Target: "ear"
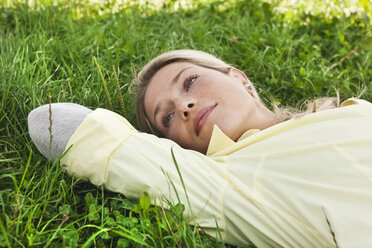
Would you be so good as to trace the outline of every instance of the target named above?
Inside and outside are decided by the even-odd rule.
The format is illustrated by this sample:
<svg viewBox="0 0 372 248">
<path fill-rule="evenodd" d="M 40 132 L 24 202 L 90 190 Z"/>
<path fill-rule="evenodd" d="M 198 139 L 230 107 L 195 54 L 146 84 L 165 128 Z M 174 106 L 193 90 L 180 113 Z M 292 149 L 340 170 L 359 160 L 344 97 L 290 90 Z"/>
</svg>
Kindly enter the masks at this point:
<svg viewBox="0 0 372 248">
<path fill-rule="evenodd" d="M 249 94 L 250 93 L 253 97 L 257 97 L 258 99 L 258 96 L 251 81 L 248 78 L 243 72 L 235 68 L 231 68 L 229 72 L 230 75 L 240 80 L 245 87 Z"/>
<path fill-rule="evenodd" d="M 229 72 L 230 75 L 239 79 L 243 81 L 241 82 L 245 85 L 251 85 L 253 86 L 251 82 L 245 74 L 246 73 L 244 73 L 238 69 L 234 68 L 231 68 Z"/>
</svg>

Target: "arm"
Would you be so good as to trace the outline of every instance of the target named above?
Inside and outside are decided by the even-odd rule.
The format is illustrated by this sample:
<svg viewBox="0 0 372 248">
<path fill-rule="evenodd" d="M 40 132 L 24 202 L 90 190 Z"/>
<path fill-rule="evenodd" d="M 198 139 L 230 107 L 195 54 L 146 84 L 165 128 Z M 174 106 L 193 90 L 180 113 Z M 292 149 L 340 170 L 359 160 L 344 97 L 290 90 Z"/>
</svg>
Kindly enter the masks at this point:
<svg viewBox="0 0 372 248">
<path fill-rule="evenodd" d="M 202 226 L 210 235 L 215 236 L 216 220 L 222 233 L 224 228 L 223 212 L 223 191 L 227 184 L 217 170 L 222 170 L 215 161 L 198 152 L 183 149 L 170 140 L 159 138 L 149 134 L 139 133 L 121 116 L 105 109 L 97 109 L 87 116 L 70 139 L 67 146 L 68 150 L 61 162 L 66 165 L 67 171 L 77 177 L 87 177 L 94 185 L 103 185 L 109 190 L 121 193 L 132 199 L 136 199 L 147 191 L 154 204 L 161 204 L 164 198 L 174 203 L 182 202 L 186 209 L 185 214 L 195 222 Z M 174 158 L 177 162 L 177 167 Z"/>
</svg>

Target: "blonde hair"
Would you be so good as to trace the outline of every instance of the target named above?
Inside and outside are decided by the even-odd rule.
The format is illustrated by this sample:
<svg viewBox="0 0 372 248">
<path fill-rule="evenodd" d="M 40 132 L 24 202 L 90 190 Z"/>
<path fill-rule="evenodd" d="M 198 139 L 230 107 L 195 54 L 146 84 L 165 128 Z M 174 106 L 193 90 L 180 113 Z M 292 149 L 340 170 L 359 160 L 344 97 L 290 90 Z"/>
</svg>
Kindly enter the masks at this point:
<svg viewBox="0 0 372 248">
<path fill-rule="evenodd" d="M 134 76 L 134 84 L 136 96 L 136 103 L 135 105 L 137 122 L 141 131 L 154 134 L 160 137 L 164 137 L 161 133 L 150 121 L 146 113 L 144 102 L 147 88 L 155 74 L 162 68 L 169 64 L 176 62 L 188 62 L 203 67 L 216 70 L 226 74 L 234 67 L 212 55 L 198 50 L 176 50 L 167 52 L 156 57 L 152 60 L 141 70 L 139 74 Z M 293 118 L 299 118 L 305 114 L 327 109 L 338 107 L 339 103 L 339 98 L 332 98 L 326 97 L 313 100 L 307 103 L 307 108 L 304 112 L 294 108 L 279 108 L 273 103 L 273 110 L 280 118 L 283 121 Z M 261 100 L 255 91 L 255 97 Z"/>
<path fill-rule="evenodd" d="M 147 64 L 139 73 L 134 79 L 134 84 L 136 96 L 136 103 L 135 105 L 137 122 L 141 131 L 152 133 L 160 137 L 162 137 L 161 133 L 150 121 L 146 113 L 144 104 L 146 91 L 149 84 L 154 75 L 162 68 L 169 64 L 176 62 L 187 62 L 203 67 L 216 70 L 226 74 L 233 68 L 232 66 L 212 55 L 201 51 L 195 50 L 176 50 L 167 52 L 156 57 Z"/>
<path fill-rule="evenodd" d="M 280 108 L 273 104 L 273 112 L 278 115 L 281 119 L 283 121 L 285 121 L 293 118 L 295 119 L 300 118 L 305 115 L 311 113 L 313 113 L 328 109 L 332 109 L 340 106 L 340 101 L 339 96 L 335 97 L 326 97 L 318 98 L 311 100 L 307 101 L 304 103 L 305 107 L 305 110 L 303 107 L 299 108 L 287 107 Z"/>
</svg>

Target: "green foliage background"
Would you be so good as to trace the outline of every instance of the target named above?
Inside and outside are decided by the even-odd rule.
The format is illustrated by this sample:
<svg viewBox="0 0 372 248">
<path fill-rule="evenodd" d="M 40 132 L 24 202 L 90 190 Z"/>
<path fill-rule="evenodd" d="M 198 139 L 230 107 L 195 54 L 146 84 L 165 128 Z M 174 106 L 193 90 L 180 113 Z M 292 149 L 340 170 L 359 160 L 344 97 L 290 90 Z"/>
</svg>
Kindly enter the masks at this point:
<svg viewBox="0 0 372 248">
<path fill-rule="evenodd" d="M 91 108 L 103 107 L 110 108 L 103 84 L 92 57 L 96 57 L 106 82 L 114 111 L 124 115 L 119 96 L 123 95 L 127 118 L 134 124 L 134 97 L 130 90 L 133 71 L 138 71 L 152 58 L 165 51 L 182 48 L 197 49 L 211 53 L 244 71 L 255 85 L 266 103 L 274 102 L 280 106 L 291 106 L 300 107 L 308 99 L 339 94 L 342 99 L 359 95 L 363 92 L 362 98 L 372 101 L 372 93 L 370 86 L 372 79 L 372 51 L 371 8 L 366 0 L 356 1 L 358 11 L 342 11 L 348 6 L 346 1 L 320 1 L 318 9 L 308 10 L 305 0 L 299 6 L 284 8 L 285 1 L 269 2 L 253 0 L 219 1 L 190 1 L 181 6 L 181 1 L 164 1 L 157 5 L 149 3 L 106 1 L 95 3 L 84 1 L 46 1 L 0 1 L 0 230 L 0 247 L 50 246 L 55 247 L 88 247 L 92 246 L 105 247 L 223 247 L 227 246 L 206 236 L 196 227 L 188 225 L 182 214 L 183 209 L 181 205 L 172 206 L 170 212 L 149 204 L 149 199 L 145 194 L 137 203 L 128 201 L 124 196 L 107 192 L 88 183 L 70 178 L 57 163 L 52 164 L 40 155 L 28 136 L 27 127 L 27 115 L 32 109 L 49 102 L 49 94 L 52 102 L 75 102 Z M 117 91 L 113 67 L 117 71 L 121 92 Z"/>
</svg>

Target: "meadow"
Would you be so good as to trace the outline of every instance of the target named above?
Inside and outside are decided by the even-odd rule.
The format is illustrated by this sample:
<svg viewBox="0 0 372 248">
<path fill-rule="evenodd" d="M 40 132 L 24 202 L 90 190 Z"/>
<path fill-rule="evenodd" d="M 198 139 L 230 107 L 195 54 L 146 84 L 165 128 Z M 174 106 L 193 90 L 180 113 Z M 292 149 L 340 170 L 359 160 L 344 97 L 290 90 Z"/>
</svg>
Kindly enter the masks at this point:
<svg viewBox="0 0 372 248">
<path fill-rule="evenodd" d="M 307 100 L 325 96 L 338 96 L 342 101 L 352 96 L 372 101 L 372 8 L 366 0 L 351 2 L 334 0 L 320 1 L 310 10 L 305 0 L 294 7 L 284 1 L 241 0 L 227 1 L 186 1 L 169 0 L 156 2 L 118 1 L 112 0 L 91 2 L 80 0 L 0 1 L 0 247 L 231 247 L 207 236 L 196 226 L 189 225 L 183 214 L 183 206 L 179 204 L 170 206 L 170 210 L 151 205 L 148 197 L 145 193 L 138 202 L 129 201 L 122 195 L 106 191 L 83 180 L 70 177 L 59 163 L 51 163 L 40 154 L 28 135 L 27 116 L 32 109 L 50 102 L 73 102 L 92 108 L 108 108 L 124 116 L 135 125 L 134 98 L 131 87 L 133 76 L 152 58 L 165 51 L 184 48 L 202 50 L 213 54 L 245 72 L 255 85 L 267 105 L 273 102 L 280 107 L 302 108 Z"/>
</svg>

